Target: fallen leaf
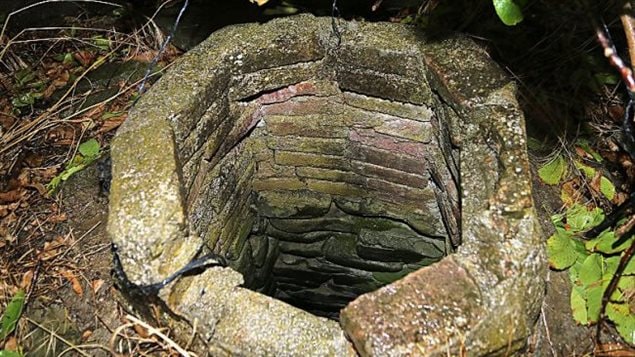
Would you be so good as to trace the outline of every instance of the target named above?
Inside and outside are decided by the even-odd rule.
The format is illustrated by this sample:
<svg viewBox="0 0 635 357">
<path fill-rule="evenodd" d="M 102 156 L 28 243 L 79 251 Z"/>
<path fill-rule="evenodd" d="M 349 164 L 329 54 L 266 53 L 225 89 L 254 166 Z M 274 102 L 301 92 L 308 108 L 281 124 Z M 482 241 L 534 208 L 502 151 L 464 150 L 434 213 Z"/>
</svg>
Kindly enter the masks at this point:
<svg viewBox="0 0 635 357">
<path fill-rule="evenodd" d="M 17 338 L 14 336 L 10 336 L 5 341 L 3 349 L 9 351 L 17 351 L 18 347 L 18 345 Z"/>
<path fill-rule="evenodd" d="M 81 50 L 73 54 L 73 56 L 82 66 L 86 67 L 91 64 L 95 57 L 93 53 L 90 52 L 85 50 Z"/>
<path fill-rule="evenodd" d="M 97 293 L 103 285 L 104 284 L 104 280 L 102 279 L 96 279 L 91 282 L 91 287 L 94 294 L 96 295 Z"/>
<path fill-rule="evenodd" d="M 596 192 L 600 192 L 600 183 L 602 176 L 601 172 L 597 171 L 596 171 L 591 180 L 589 184 L 590 187 Z"/>
<path fill-rule="evenodd" d="M 139 336 L 143 338 L 147 338 L 151 336 L 150 335 L 147 329 L 144 327 L 140 325 L 136 324 L 134 324 L 133 327 L 135 331 Z"/>
<path fill-rule="evenodd" d="M 135 52 L 135 54 L 127 58 L 126 57 L 126 61 L 132 61 L 146 63 L 150 63 L 156 55 L 157 51 L 145 51 L 143 52 Z"/>
<path fill-rule="evenodd" d="M 46 140 L 56 145 L 67 146 L 71 145 L 75 143 L 75 130 L 72 126 L 64 125 L 59 125 L 54 127 L 54 128 L 47 132 L 46 136 Z"/>
<path fill-rule="evenodd" d="M 117 128 L 125 121 L 127 117 L 127 113 L 125 113 L 119 116 L 109 118 L 103 122 L 101 126 L 97 131 L 99 133 L 104 133 L 108 132 Z"/>
<path fill-rule="evenodd" d="M 48 191 L 44 185 L 38 182 L 31 185 L 28 187 L 31 187 L 37 190 L 40 195 L 45 196 L 47 196 L 46 195 Z"/>
<path fill-rule="evenodd" d="M 18 184 L 22 187 L 27 187 L 31 182 L 31 177 L 30 173 L 28 169 L 23 169 L 18 176 Z"/>
<path fill-rule="evenodd" d="M 61 236 L 57 236 L 53 241 L 48 241 L 44 243 L 43 249 L 38 255 L 41 260 L 46 261 L 51 259 L 55 257 L 59 254 L 62 247 L 66 245 L 65 239 Z"/>
<path fill-rule="evenodd" d="M 581 147 L 579 146 L 575 146 L 575 150 L 577 155 L 583 158 L 589 159 L 593 159 L 594 158 Z"/>
<path fill-rule="evenodd" d="M 2 111 L 0 111 L 0 127 L 1 127 L 6 130 L 10 129 L 14 124 L 16 122 L 16 118 L 6 112 Z"/>
<path fill-rule="evenodd" d="M 86 330 L 82 333 L 81 338 L 84 342 L 85 341 L 89 339 L 92 335 L 93 334 L 92 330 Z"/>
<path fill-rule="evenodd" d="M 26 192 L 23 187 L 20 187 L 13 190 L 6 192 L 0 192 L 0 204 L 4 204 L 9 203 L 16 202 L 23 198 L 25 196 Z"/>
<path fill-rule="evenodd" d="M 78 296 L 82 297 L 83 295 L 83 289 L 79 280 L 75 274 L 71 271 L 67 269 L 65 269 L 61 271 L 62 276 L 68 280 L 71 284 L 72 289 Z"/>
<path fill-rule="evenodd" d="M 20 284 L 20 288 L 25 290 L 25 291 L 29 290 L 29 288 L 33 280 L 34 274 L 34 270 L 28 270 L 22 277 L 22 279 Z"/>
<path fill-rule="evenodd" d="M 50 167 L 39 169 L 34 170 L 35 175 L 39 178 L 39 181 L 43 182 L 47 182 L 57 175 L 59 169 L 58 166 L 50 166 Z"/>
<path fill-rule="evenodd" d="M 50 83 L 45 89 L 42 93 L 43 98 L 46 99 L 50 98 L 54 93 L 57 89 L 57 87 L 54 83 Z"/>
<path fill-rule="evenodd" d="M 48 221 L 52 223 L 58 223 L 63 222 L 67 220 L 67 216 L 66 213 L 58 213 L 60 214 L 55 214 L 51 215 L 48 217 Z"/>
</svg>

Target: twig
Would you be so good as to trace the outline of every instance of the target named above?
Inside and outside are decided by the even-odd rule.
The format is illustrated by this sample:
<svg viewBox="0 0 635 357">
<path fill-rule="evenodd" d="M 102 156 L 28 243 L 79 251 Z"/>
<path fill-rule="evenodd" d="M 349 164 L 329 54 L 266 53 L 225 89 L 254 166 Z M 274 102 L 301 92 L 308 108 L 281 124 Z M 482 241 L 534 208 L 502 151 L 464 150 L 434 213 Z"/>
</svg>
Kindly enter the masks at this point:
<svg viewBox="0 0 635 357">
<path fill-rule="evenodd" d="M 113 356 L 119 356 L 115 348 L 115 343 L 117 338 L 121 333 L 123 331 L 134 326 L 134 324 L 132 323 L 127 323 L 125 324 L 120 326 L 115 329 L 109 341 L 110 351 Z"/>
<path fill-rule="evenodd" d="M 144 93 L 145 87 L 146 82 L 150 75 L 152 70 L 164 52 L 173 37 L 174 37 L 182 16 L 187 8 L 189 4 L 189 0 L 185 0 L 176 18 L 172 28 L 170 32 L 163 42 L 156 55 L 148 66 L 144 75 L 143 80 L 139 86 L 137 90 L 140 96 Z"/>
<path fill-rule="evenodd" d="M 154 335 L 158 337 L 178 352 L 181 356 L 186 357 L 190 357 L 194 355 L 184 349 L 166 335 L 159 330 L 139 319 L 131 315 L 126 315 L 125 318 L 133 323 L 141 326 L 148 330 L 148 332 L 151 336 Z"/>
</svg>

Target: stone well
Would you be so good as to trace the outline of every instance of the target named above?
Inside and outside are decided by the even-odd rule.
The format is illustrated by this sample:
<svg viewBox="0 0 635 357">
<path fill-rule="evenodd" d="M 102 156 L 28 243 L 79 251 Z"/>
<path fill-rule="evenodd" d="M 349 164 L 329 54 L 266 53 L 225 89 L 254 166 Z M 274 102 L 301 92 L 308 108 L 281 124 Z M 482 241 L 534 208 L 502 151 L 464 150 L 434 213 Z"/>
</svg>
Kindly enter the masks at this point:
<svg viewBox="0 0 635 357">
<path fill-rule="evenodd" d="M 507 354 L 522 348 L 536 318 L 542 297 L 544 256 L 532 202 L 523 117 L 516 101 L 514 85 L 480 48 L 464 37 L 430 41 L 412 28 L 398 24 L 339 22 L 340 42 L 329 19 L 302 15 L 260 24 L 233 26 L 217 32 L 178 62 L 138 103 L 112 143 L 113 178 L 108 229 L 129 281 L 141 286 L 160 282 L 198 256 L 211 251 L 227 258 L 230 267 L 213 267 L 178 280 L 159 291 L 166 315 L 194 326 L 201 337 L 199 347 L 212 355 L 327 356 L 391 356 L 453 354 L 463 349 L 474 355 Z"/>
</svg>

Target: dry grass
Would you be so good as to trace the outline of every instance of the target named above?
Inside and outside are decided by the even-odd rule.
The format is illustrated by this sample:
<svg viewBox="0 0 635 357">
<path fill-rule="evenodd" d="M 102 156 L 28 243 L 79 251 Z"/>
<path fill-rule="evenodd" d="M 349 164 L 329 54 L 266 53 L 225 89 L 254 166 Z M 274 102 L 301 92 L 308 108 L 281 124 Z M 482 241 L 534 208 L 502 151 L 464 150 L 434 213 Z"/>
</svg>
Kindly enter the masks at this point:
<svg viewBox="0 0 635 357">
<path fill-rule="evenodd" d="M 5 92 L 0 97 L 0 278 L 0 313 L 19 288 L 27 291 L 26 306 L 36 299 L 55 302 L 60 291 L 69 289 L 79 298 L 89 291 L 97 289 L 98 282 L 87 277 L 94 256 L 102 255 L 111 247 L 107 244 L 85 245 L 81 243 L 93 229 L 77 237 L 68 225 L 68 210 L 60 196 L 51 195 L 46 185 L 58 174 L 77 152 L 79 144 L 90 138 L 98 140 L 103 151 L 107 150 L 116 128 L 124 121 L 136 95 L 136 89 L 144 78 L 130 76 L 114 80 L 114 93 L 91 104 L 89 100 L 101 89 L 86 79 L 105 65 L 119 66 L 127 62 L 141 62 L 142 68 L 159 56 L 159 70 L 150 75 L 151 79 L 161 73 L 180 53 L 173 46 L 160 53 L 165 36 L 153 20 L 157 13 L 171 1 L 164 2 L 153 16 L 138 24 L 125 23 L 133 30 L 120 30 L 118 20 L 101 17 L 83 16 L 67 20 L 68 25 L 32 28 L 13 31 L 13 21 L 16 16 L 49 4 L 67 0 L 45 0 L 14 11 L 6 19 L 0 31 L 0 91 Z M 92 356 L 98 350 L 110 353 L 116 351 L 108 342 L 77 344 L 67 339 L 59 332 L 31 318 L 22 318 L 14 337 L 0 342 L 0 349 L 29 340 L 37 329 L 50 337 L 40 348 L 42 352 Z M 176 351 L 163 331 L 156 330 L 157 342 L 137 340 L 128 343 L 143 354 L 151 351 Z M 28 105 L 18 106 L 16 100 L 28 93 L 37 93 L 38 98 Z M 121 8 L 118 4 L 96 0 L 73 0 L 68 2 L 100 4 L 106 7 Z M 21 73 L 29 73 L 34 77 L 26 83 L 21 83 Z M 112 332 L 118 337 L 128 327 Z"/>
</svg>

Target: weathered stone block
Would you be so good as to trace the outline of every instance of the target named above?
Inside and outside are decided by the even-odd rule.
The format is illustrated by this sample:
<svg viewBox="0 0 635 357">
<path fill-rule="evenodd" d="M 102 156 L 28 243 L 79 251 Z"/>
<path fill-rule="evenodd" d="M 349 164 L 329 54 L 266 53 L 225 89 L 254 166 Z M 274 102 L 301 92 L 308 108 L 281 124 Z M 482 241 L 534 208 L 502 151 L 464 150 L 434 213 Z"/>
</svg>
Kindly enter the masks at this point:
<svg viewBox="0 0 635 357">
<path fill-rule="evenodd" d="M 429 106 L 395 102 L 381 98 L 373 97 L 351 92 L 343 92 L 343 102 L 349 106 L 355 108 L 363 109 L 364 111 L 372 113 L 381 113 L 401 118 L 416 120 L 424 122 L 429 122 L 434 115 L 434 111 Z"/>
<path fill-rule="evenodd" d="M 263 179 L 255 180 L 252 185 L 253 190 L 258 191 L 270 191 L 274 190 L 283 191 L 288 191 L 303 190 L 307 187 L 306 183 L 296 178 L 269 178 Z"/>
<path fill-rule="evenodd" d="M 332 195 L 336 195 L 348 197 L 348 198 L 363 197 L 367 196 L 367 191 L 363 187 L 348 183 L 344 182 L 337 182 L 321 180 L 308 179 L 306 180 L 309 190 L 318 192 L 325 193 Z"/>
<path fill-rule="evenodd" d="M 328 211 L 331 204 L 331 196 L 322 194 L 306 190 L 308 191 L 261 191 L 256 198 L 256 205 L 260 214 L 266 217 L 295 217 L 312 216 L 324 214 Z"/>
<path fill-rule="evenodd" d="M 324 253 L 327 260 L 337 264 L 362 270 L 377 271 L 392 271 L 390 272 L 400 271 L 403 267 L 402 263 L 371 261 L 373 260 L 366 260 L 358 256 L 357 255 L 357 244 L 355 236 L 342 236 L 344 237 L 331 238 L 324 244 Z"/>
<path fill-rule="evenodd" d="M 269 141 L 269 148 L 275 150 L 323 154 L 328 155 L 343 155 L 343 154 L 347 147 L 348 140 L 342 139 L 321 138 L 301 137 L 295 137 L 287 136 L 285 137 L 277 137 Z"/>
<path fill-rule="evenodd" d="M 305 166 L 324 168 L 329 168 L 343 170 L 347 170 L 350 164 L 348 160 L 342 156 L 324 155 L 286 151 L 276 151 L 274 155 L 275 159 L 275 163 L 281 165 L 306 167 Z"/>
<path fill-rule="evenodd" d="M 368 129 L 357 129 L 349 131 L 349 140 L 368 147 L 372 147 L 394 153 L 397 153 L 423 160 L 426 156 L 426 153 L 431 150 L 431 147 L 419 142 L 415 142 L 392 136 L 379 133 L 380 126 L 376 130 Z M 420 136 L 424 136 L 424 131 L 418 131 Z M 409 134 L 405 134 L 401 136 L 406 136 Z"/>
<path fill-rule="evenodd" d="M 360 175 L 379 179 L 415 188 L 424 188 L 428 186 L 428 177 L 426 176 L 411 174 L 401 171 L 392 169 L 377 165 L 372 164 L 362 161 L 352 160 L 351 165 L 352 171 Z"/>
<path fill-rule="evenodd" d="M 348 137 L 348 127 L 344 124 L 338 125 L 340 122 L 338 115 L 312 115 L 299 116 L 268 115 L 265 120 L 269 133 L 276 136 L 295 136 L 308 137 L 331 138 L 344 138 Z"/>
<path fill-rule="evenodd" d="M 234 77 L 231 80 L 227 96 L 230 101 L 246 101 L 259 94 L 266 93 L 258 99 L 263 104 L 273 103 L 286 100 L 297 95 L 314 95 L 324 92 L 324 89 L 329 89 L 332 93 L 337 93 L 337 87 L 321 82 L 318 85 L 308 82 L 316 78 L 320 78 L 323 70 L 323 64 L 320 60 L 314 62 L 293 64 L 286 66 L 265 69 L 257 72 Z M 284 88 L 290 83 L 301 83 L 302 81 L 309 85 L 295 86 L 290 86 L 286 96 L 277 98 L 272 96 L 268 93 L 280 88 Z"/>
<path fill-rule="evenodd" d="M 352 141 L 349 147 L 350 152 L 347 157 L 354 160 L 362 161 L 379 166 L 385 167 L 405 172 L 421 175 L 425 175 L 425 165 L 423 161 L 415 158 L 385 150 L 377 149 L 372 147 L 359 144 Z"/>
<path fill-rule="evenodd" d="M 342 182 L 364 187 L 366 180 L 366 177 L 350 172 L 331 169 L 326 169 L 311 167 L 297 167 L 295 170 L 298 177 L 332 181 L 335 182 Z"/>
<path fill-rule="evenodd" d="M 417 82 L 409 78 L 403 77 L 397 75 L 389 74 L 356 68 L 342 68 L 337 71 L 337 80 L 343 90 L 350 91 L 376 97 L 384 98 L 396 101 L 421 105 L 430 102 L 430 94 L 427 88 L 421 88 L 421 82 Z"/>
<path fill-rule="evenodd" d="M 339 103 L 339 97 L 296 97 L 284 102 L 265 105 L 262 108 L 263 114 L 267 116 L 276 115 L 298 116 L 313 115 L 325 116 L 326 115 L 338 115 L 343 113 L 346 111 L 346 107 Z"/>
<path fill-rule="evenodd" d="M 276 177 L 293 177 L 296 175 L 296 171 L 295 167 L 284 166 L 278 165 L 273 163 L 273 154 L 271 160 L 263 161 L 258 162 L 255 174 L 257 179 L 260 179 Z"/>
<path fill-rule="evenodd" d="M 295 242 L 281 241 L 279 244 L 280 251 L 285 253 L 292 254 L 304 257 L 317 257 L 323 255 L 322 251 L 323 241 L 319 241 L 311 243 L 299 243 Z"/>
</svg>

